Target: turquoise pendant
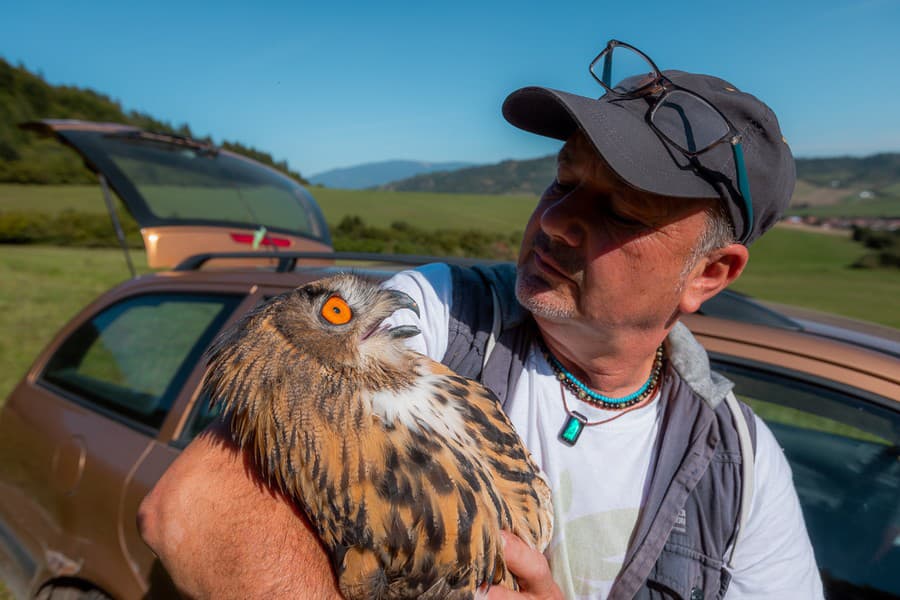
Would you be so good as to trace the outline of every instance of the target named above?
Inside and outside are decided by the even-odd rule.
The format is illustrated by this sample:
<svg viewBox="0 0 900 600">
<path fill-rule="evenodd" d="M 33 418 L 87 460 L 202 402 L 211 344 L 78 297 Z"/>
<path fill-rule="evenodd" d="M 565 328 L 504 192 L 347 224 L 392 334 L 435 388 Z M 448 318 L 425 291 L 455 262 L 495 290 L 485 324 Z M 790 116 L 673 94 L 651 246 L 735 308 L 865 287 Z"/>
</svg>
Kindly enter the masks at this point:
<svg viewBox="0 0 900 600">
<path fill-rule="evenodd" d="M 574 446 L 579 438 L 587 422 L 586 417 L 573 410 L 569 415 L 562 429 L 559 434 L 559 439 L 568 446 Z"/>
</svg>

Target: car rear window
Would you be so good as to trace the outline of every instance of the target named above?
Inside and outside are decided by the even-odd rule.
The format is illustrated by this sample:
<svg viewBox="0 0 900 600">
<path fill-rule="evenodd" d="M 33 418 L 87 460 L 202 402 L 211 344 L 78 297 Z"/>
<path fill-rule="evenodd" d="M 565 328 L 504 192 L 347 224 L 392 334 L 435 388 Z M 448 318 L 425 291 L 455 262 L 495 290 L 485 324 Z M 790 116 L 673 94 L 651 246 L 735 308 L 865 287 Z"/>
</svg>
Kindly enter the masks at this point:
<svg viewBox="0 0 900 600">
<path fill-rule="evenodd" d="M 82 401 L 89 403 L 126 420 L 156 429 L 160 427 L 187 377 L 216 333 L 241 300 L 241 296 L 159 293 L 134 297 L 109 306 L 88 320 L 69 336 L 51 358 L 42 374 L 42 381 L 65 391 Z"/>
<path fill-rule="evenodd" d="M 112 161 L 136 188 L 154 216 L 169 223 L 213 220 L 243 226 L 264 226 L 318 239 L 325 237 L 313 199 L 303 187 L 286 177 L 231 154 L 187 145 L 182 146 L 150 140 L 145 137 L 107 136 L 102 139 L 102 147 Z"/>
</svg>

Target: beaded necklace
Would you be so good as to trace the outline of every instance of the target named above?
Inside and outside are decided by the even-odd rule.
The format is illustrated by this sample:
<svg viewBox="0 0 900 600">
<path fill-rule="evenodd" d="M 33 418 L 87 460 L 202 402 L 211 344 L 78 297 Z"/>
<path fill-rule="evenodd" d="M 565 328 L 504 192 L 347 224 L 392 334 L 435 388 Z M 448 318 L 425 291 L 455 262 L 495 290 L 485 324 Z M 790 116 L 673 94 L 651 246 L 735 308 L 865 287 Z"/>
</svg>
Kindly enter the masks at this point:
<svg viewBox="0 0 900 600">
<path fill-rule="evenodd" d="M 662 345 L 657 349 L 651 373 L 644 385 L 635 392 L 626 396 L 619 398 L 608 397 L 591 390 L 564 367 L 549 351 L 541 339 L 540 346 L 544 355 L 560 382 L 563 405 L 567 415 L 567 419 L 559 435 L 560 440 L 570 446 L 574 446 L 585 427 L 606 423 L 616 419 L 629 411 L 623 409 L 629 409 L 644 401 L 655 393 L 662 369 L 663 353 Z M 571 391 L 581 400 L 598 407 L 610 410 L 623 410 L 619 415 L 600 421 L 589 422 L 585 416 L 575 411 L 571 411 L 567 405 L 563 385 Z"/>
</svg>

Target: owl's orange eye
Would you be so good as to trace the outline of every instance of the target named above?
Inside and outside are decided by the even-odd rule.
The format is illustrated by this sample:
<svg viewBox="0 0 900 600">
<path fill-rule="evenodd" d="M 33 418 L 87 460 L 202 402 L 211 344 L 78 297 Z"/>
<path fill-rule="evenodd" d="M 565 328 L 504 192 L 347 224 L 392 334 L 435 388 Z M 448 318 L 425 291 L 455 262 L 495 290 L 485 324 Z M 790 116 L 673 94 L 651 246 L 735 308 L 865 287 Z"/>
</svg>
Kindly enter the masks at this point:
<svg viewBox="0 0 900 600">
<path fill-rule="evenodd" d="M 323 306 L 321 312 L 322 317 L 330 323 L 340 325 L 348 323 L 352 317 L 352 311 L 346 301 L 340 297 L 335 295 L 330 297 Z"/>
</svg>

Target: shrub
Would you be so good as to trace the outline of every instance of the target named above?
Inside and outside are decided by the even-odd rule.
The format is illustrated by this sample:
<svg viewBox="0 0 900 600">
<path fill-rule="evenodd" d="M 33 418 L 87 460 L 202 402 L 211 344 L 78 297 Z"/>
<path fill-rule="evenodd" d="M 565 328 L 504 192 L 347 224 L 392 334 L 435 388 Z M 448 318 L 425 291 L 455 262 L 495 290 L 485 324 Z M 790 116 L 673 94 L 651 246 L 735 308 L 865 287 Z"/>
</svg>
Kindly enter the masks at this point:
<svg viewBox="0 0 900 600">
<path fill-rule="evenodd" d="M 0 211 L 0 244 L 45 244 L 63 246 L 98 247 L 119 247 L 110 218 L 106 215 L 80 212 L 72 210 L 65 210 L 57 214 L 23 211 Z M 122 224 L 128 246 L 140 249 L 143 245 L 137 224 L 131 219 L 122 216 Z"/>
<path fill-rule="evenodd" d="M 866 228 L 854 227 L 853 234 L 854 241 L 860 242 L 866 247 L 876 251 L 864 255 L 853 264 L 853 268 L 900 268 L 900 231 L 873 230 Z"/>
<path fill-rule="evenodd" d="M 347 216 L 331 231 L 335 250 L 351 252 L 453 256 L 508 260 L 515 258 L 519 243 L 519 234 L 512 235 L 489 233 L 473 229 L 465 230 L 442 229 L 438 230 L 425 230 L 403 222 L 396 222 L 387 228 L 369 226 L 358 216 Z M 56 214 L 24 211 L 0 211 L 0 244 L 45 244 L 63 246 L 98 247 L 119 247 L 110 218 L 106 215 L 66 210 Z M 143 243 L 136 223 L 130 216 L 120 213 L 128 246 L 141 249 Z"/>
<path fill-rule="evenodd" d="M 517 254 L 520 233 L 511 235 L 485 232 L 473 229 L 463 230 L 444 229 L 432 230 L 425 230 L 403 222 L 394 222 L 387 228 L 380 228 L 366 225 L 361 217 L 354 215 L 343 217 L 337 226 L 332 228 L 332 236 L 335 250 L 340 251 L 371 252 L 397 254 L 416 254 L 442 256 L 455 256 L 507 260 L 513 259 Z"/>
</svg>

